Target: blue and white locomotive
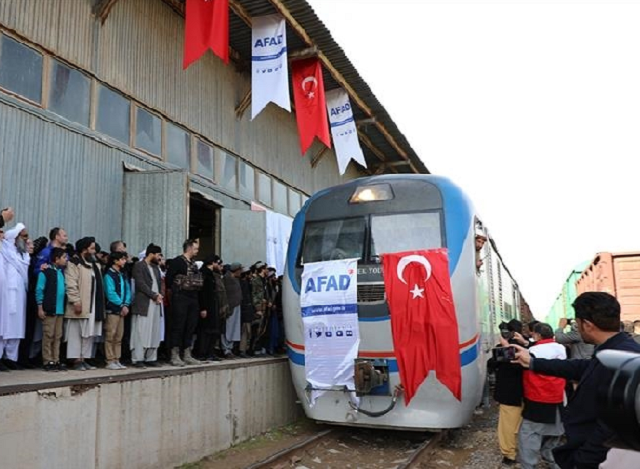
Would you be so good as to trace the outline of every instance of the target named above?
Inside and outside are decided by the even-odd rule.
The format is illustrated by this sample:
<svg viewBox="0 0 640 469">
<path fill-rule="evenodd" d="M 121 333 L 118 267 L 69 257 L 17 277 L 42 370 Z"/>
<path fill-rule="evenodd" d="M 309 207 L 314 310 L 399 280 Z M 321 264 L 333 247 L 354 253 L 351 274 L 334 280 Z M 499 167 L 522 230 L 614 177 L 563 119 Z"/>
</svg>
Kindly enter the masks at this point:
<svg viewBox="0 0 640 469">
<path fill-rule="evenodd" d="M 488 234 L 477 218 L 472 205 L 461 189 L 445 178 L 431 175 L 386 175 L 363 178 L 321 191 L 310 198 L 294 220 L 288 251 L 283 291 L 283 302 L 287 347 L 294 384 L 307 416 L 313 420 L 346 425 L 417 430 L 456 428 L 467 424 L 482 397 L 486 376 L 486 362 L 497 339 L 493 332 L 499 320 L 518 316 L 520 297 L 517 286 L 504 267 L 493 242 L 484 244 Z M 451 282 L 459 331 L 459 349 L 462 377 L 462 398 L 459 402 L 431 372 L 407 407 L 397 393 L 400 382 L 382 273 L 381 254 L 448 247 Z M 323 393 L 312 406 L 309 397 L 311 389 L 305 378 L 305 347 L 300 301 L 301 274 L 305 263 L 358 258 L 358 317 L 360 345 L 354 373 L 355 390 L 359 397 L 357 407 L 344 387 Z"/>
</svg>

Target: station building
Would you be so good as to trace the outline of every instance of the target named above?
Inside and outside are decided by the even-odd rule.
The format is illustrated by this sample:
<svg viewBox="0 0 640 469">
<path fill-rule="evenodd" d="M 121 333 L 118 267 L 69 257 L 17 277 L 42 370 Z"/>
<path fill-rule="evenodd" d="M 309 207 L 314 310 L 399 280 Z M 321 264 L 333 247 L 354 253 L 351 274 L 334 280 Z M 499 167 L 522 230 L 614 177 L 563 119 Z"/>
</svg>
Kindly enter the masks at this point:
<svg viewBox="0 0 640 469">
<path fill-rule="evenodd" d="M 137 255 L 150 241 L 162 245 L 167 256 L 176 256 L 185 237 L 200 237 L 203 254 L 217 252 L 237 253 L 247 249 L 247 239 L 237 228 L 252 232 L 251 245 L 264 243 L 263 225 L 253 230 L 250 226 L 234 224 L 231 214 L 260 207 L 292 217 L 310 195 L 321 189 L 368 174 L 429 172 L 307 1 L 297 0 L 230 0 L 230 63 L 226 65 L 209 51 L 186 70 L 182 69 L 185 0 L 3 0 L 0 4 L 0 206 L 14 206 L 18 220 L 25 223 L 33 237 L 45 235 L 52 226 L 65 226 L 72 241 L 91 234 L 104 246 L 114 239 L 126 240 L 130 252 Z M 314 53 L 322 61 L 326 91 L 341 87 L 349 93 L 368 168 L 351 163 L 345 175 L 340 177 L 334 153 L 317 142 L 301 156 L 295 116 L 271 104 L 251 122 L 251 17 L 278 13 L 286 19 L 289 55 Z M 225 224 L 234 226 L 224 236 Z"/>
</svg>

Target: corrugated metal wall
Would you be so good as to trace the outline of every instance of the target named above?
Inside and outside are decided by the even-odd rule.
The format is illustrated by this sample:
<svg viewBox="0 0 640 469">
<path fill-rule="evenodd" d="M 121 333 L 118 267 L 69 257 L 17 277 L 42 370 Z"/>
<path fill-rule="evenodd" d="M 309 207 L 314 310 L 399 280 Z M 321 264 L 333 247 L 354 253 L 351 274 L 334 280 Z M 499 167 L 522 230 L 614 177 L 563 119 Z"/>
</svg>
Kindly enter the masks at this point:
<svg viewBox="0 0 640 469">
<path fill-rule="evenodd" d="M 45 234 L 53 226 L 65 226 L 72 241 L 84 235 L 99 234 L 98 241 L 103 245 L 120 238 L 122 221 L 122 156 L 119 151 L 82 135 L 43 120 L 36 116 L 0 102 L 0 205 L 15 207 L 18 221 L 25 221 L 33 238 Z"/>
<path fill-rule="evenodd" d="M 91 14 L 91 0 L 1 0 L 0 5 L 0 23 L 16 31 L 73 63 L 96 74 L 98 78 L 124 91 L 141 102 L 237 154 L 292 186 L 309 194 L 360 175 L 352 164 L 344 178 L 339 176 L 333 151 L 328 152 L 315 169 L 310 166 L 311 159 L 320 147 L 315 144 L 305 157 L 300 156 L 295 116 L 271 105 L 251 123 L 248 110 L 239 122 L 235 116 L 235 108 L 250 87 L 250 77 L 236 73 L 233 65 L 226 66 L 209 52 L 186 71 L 182 71 L 182 55 L 184 20 L 160 0 L 118 1 L 103 26 Z"/>
</svg>

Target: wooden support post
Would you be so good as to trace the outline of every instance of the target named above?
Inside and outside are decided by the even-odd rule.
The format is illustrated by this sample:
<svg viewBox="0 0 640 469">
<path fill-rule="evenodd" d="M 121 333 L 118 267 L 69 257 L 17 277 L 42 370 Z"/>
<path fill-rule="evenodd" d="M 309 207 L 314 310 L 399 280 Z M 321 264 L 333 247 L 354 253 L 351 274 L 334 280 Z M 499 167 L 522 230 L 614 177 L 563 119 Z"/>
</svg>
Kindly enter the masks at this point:
<svg viewBox="0 0 640 469">
<path fill-rule="evenodd" d="M 93 12 L 95 16 L 101 20 L 101 24 L 104 24 L 111 10 L 118 0 L 95 0 L 93 8 Z"/>
<path fill-rule="evenodd" d="M 231 10 L 250 27 L 252 26 L 251 16 L 249 14 L 242 4 L 236 0 L 229 0 L 229 5 Z"/>
<path fill-rule="evenodd" d="M 249 106 L 251 102 L 252 92 L 250 88 L 243 98 L 240 103 L 235 109 L 236 119 L 241 120 L 244 113 Z"/>
<path fill-rule="evenodd" d="M 367 135 L 360 131 L 358 131 L 358 136 L 361 142 L 383 163 L 387 161 L 386 157 L 371 141 Z"/>
<path fill-rule="evenodd" d="M 316 155 L 312 158 L 311 164 L 312 168 L 315 168 L 323 157 L 327 152 L 328 148 L 325 146 L 323 146 L 320 151 L 318 151 Z"/>
<path fill-rule="evenodd" d="M 307 48 L 293 51 L 288 54 L 288 58 L 289 62 L 296 60 L 299 60 L 312 57 L 318 57 L 318 50 L 317 46 Z"/>
<path fill-rule="evenodd" d="M 356 121 L 356 125 L 358 129 L 368 127 L 366 126 L 374 125 L 377 121 L 378 120 L 374 117 L 369 117 L 371 118 L 361 119 Z"/>
</svg>

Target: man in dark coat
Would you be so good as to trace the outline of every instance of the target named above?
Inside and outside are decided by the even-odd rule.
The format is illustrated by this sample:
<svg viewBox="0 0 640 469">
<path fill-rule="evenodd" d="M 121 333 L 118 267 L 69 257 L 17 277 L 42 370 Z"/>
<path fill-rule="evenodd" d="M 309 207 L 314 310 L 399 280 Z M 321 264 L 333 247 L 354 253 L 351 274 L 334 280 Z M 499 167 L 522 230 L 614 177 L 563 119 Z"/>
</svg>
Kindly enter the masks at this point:
<svg viewBox="0 0 640 469">
<path fill-rule="evenodd" d="M 222 316 L 227 308 L 226 294 L 221 274 L 222 267 L 220 258 L 216 255 L 212 255 L 205 259 L 200 270 L 203 276 L 203 287 L 199 294 L 200 311 L 206 311 L 206 317 L 200 318 L 197 331 L 196 350 L 200 359 L 211 361 L 217 361 L 221 360 L 215 355 L 215 348 L 219 340 L 222 328 Z"/>
<path fill-rule="evenodd" d="M 195 239 L 188 239 L 183 245 L 183 254 L 172 260 L 168 267 L 166 278 L 166 285 L 171 291 L 171 329 L 170 333 L 171 353 L 171 365 L 176 366 L 195 365 L 201 363 L 192 356 L 193 336 L 197 327 L 199 317 L 206 317 L 206 311 L 200 310 L 198 294 L 202 287 L 202 276 L 194 261 L 199 251 L 199 241 Z M 179 357 L 181 351 L 183 356 Z"/>
<path fill-rule="evenodd" d="M 523 400 L 523 371 L 520 365 L 507 362 L 500 362 L 491 357 L 487 364 L 489 370 L 494 371 L 496 376 L 494 398 L 499 404 L 498 440 L 505 465 L 512 465 L 516 464 L 517 446 L 517 433 L 521 420 Z M 518 343 L 515 334 L 522 334 L 522 325 L 519 321 L 514 319 L 508 323 L 502 322 L 499 326 L 501 337 L 511 345 Z"/>
<path fill-rule="evenodd" d="M 534 372 L 577 381 L 578 385 L 568 404 L 563 421 L 567 439 L 566 443 L 554 450 L 554 460 L 563 469 L 597 469 L 606 458 L 609 449 L 605 444 L 613 435 L 612 430 L 598 418 L 597 394 L 612 381 L 613 373 L 596 359 L 560 360 L 548 360 L 532 357 L 526 349 L 518 348 L 517 359 L 520 364 Z M 598 352 L 604 350 L 621 350 L 640 353 L 640 345 L 626 334 L 620 331 L 620 305 L 613 295 L 602 292 L 587 292 L 580 295 L 573 304 L 578 329 L 585 342 L 596 345 L 596 358 Z"/>
</svg>

